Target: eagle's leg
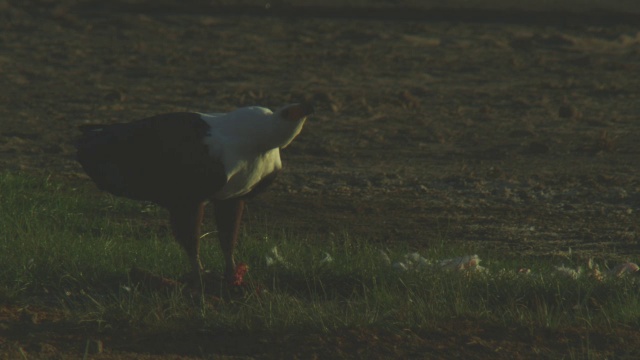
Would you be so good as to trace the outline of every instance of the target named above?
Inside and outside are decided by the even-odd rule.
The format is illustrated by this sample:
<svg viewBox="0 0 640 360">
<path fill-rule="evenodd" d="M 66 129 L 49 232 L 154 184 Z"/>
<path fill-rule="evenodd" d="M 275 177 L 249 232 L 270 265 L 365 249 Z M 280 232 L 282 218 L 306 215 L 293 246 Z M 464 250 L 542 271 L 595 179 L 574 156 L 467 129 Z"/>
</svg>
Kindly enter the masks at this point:
<svg viewBox="0 0 640 360">
<path fill-rule="evenodd" d="M 199 256 L 199 245 L 201 228 L 204 212 L 204 202 L 189 202 L 182 204 L 176 204 L 168 207 L 170 214 L 170 220 L 173 233 L 176 239 L 186 252 L 193 271 L 193 275 L 198 275 L 202 271 L 202 267 Z"/>
<path fill-rule="evenodd" d="M 214 211 L 220 244 L 223 254 L 225 262 L 224 276 L 226 281 L 233 282 L 236 268 L 233 252 L 236 246 L 242 216 L 244 207 L 244 200 L 238 199 L 229 199 L 225 200 L 216 200 L 214 203 Z"/>
</svg>

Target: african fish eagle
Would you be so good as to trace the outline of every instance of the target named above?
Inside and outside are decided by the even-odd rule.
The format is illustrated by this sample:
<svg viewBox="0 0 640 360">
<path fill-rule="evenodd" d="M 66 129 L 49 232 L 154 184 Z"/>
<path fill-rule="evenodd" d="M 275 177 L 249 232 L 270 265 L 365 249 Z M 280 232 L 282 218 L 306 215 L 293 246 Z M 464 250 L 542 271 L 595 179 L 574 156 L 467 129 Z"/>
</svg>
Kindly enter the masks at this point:
<svg viewBox="0 0 640 360">
<path fill-rule="evenodd" d="M 99 188 L 118 196 L 153 202 L 168 209 L 174 237 L 186 252 L 193 271 L 198 274 L 202 269 L 199 254 L 199 242 L 205 204 L 210 201 L 213 205 L 219 239 L 225 262 L 224 275 L 226 280 L 232 281 L 236 268 L 233 252 L 236 245 L 245 199 L 262 190 L 273 181 L 282 167 L 280 149 L 286 147 L 300 132 L 308 115 L 312 113 L 312 107 L 306 104 L 290 104 L 274 112 L 264 107 L 244 107 L 228 113 L 207 113 L 185 112 L 163 114 L 128 123 L 79 126 L 83 134 L 77 143 L 77 160 Z"/>
</svg>

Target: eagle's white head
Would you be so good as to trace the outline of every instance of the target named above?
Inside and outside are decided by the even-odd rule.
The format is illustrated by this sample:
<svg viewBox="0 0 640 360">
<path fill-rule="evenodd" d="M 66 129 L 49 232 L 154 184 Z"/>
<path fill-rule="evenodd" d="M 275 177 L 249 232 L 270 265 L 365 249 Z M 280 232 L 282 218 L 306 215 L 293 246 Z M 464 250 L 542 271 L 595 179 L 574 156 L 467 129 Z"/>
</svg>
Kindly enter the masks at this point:
<svg viewBox="0 0 640 360">
<path fill-rule="evenodd" d="M 312 113 L 313 109 L 310 105 L 302 104 L 291 104 L 282 107 L 274 112 L 267 108 L 255 106 L 240 108 L 225 114 L 203 114 L 203 118 L 209 123 L 212 129 L 212 135 L 219 138 L 224 143 L 232 143 L 239 144 L 246 149 L 255 149 L 259 151 L 286 147 L 300 132 L 308 115 Z"/>
<path fill-rule="evenodd" d="M 223 153 L 222 148 L 230 146 L 237 151 L 244 152 L 259 153 L 274 149 L 285 148 L 300 133 L 307 117 L 313 112 L 313 108 L 306 104 L 288 104 L 273 112 L 267 108 L 255 106 L 240 108 L 225 114 L 216 113 L 212 114 L 200 114 L 205 121 L 209 124 L 211 129 L 205 141 L 209 147 L 212 155 Z"/>
</svg>

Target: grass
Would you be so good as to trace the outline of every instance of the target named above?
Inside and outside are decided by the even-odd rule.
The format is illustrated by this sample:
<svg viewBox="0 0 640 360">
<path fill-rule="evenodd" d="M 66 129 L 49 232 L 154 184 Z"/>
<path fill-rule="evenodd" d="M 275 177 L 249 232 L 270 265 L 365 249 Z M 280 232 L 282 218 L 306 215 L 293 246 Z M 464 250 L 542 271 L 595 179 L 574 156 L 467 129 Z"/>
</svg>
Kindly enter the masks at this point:
<svg viewBox="0 0 640 360">
<path fill-rule="evenodd" d="M 343 234 L 328 242 L 307 241 L 302 236 L 255 225 L 246 226 L 237 256 L 251 266 L 247 279 L 252 286 L 243 297 L 227 301 L 213 301 L 206 297 L 186 295 L 178 291 L 150 291 L 132 283 L 127 274 L 133 265 L 157 274 L 175 278 L 188 269 L 186 259 L 163 221 L 166 217 L 163 209 L 98 193 L 90 186 L 77 188 L 50 179 L 12 173 L 1 173 L 0 182 L 0 301 L 25 306 L 37 306 L 60 310 L 69 321 L 100 329 L 162 328 L 179 324 L 194 324 L 210 329 L 277 332 L 300 329 L 326 332 L 343 328 L 375 327 L 392 330 L 433 328 L 453 319 L 480 319 L 502 325 L 516 325 L 535 328 L 585 327 L 606 329 L 619 325 L 640 326 L 639 282 L 637 276 L 600 281 L 587 277 L 575 280 L 552 274 L 553 260 L 521 259 L 508 254 L 490 262 L 486 273 L 447 272 L 433 269 L 420 271 L 396 271 L 381 258 L 380 247 Z M 441 248 L 418 250 L 428 259 L 439 259 L 468 254 L 469 248 L 448 247 L 444 241 Z M 221 257 L 213 234 L 204 242 L 203 262 L 220 270 Z M 408 248 L 387 249 L 391 259 L 402 259 Z M 274 257 L 272 250 L 276 246 L 283 261 L 268 266 L 266 256 Z M 523 275 L 507 269 L 529 267 L 533 275 Z M 567 258 L 564 265 L 578 265 L 580 260 Z M 490 253 L 475 248 L 482 258 Z M 322 262 L 328 253 L 334 261 Z"/>
</svg>

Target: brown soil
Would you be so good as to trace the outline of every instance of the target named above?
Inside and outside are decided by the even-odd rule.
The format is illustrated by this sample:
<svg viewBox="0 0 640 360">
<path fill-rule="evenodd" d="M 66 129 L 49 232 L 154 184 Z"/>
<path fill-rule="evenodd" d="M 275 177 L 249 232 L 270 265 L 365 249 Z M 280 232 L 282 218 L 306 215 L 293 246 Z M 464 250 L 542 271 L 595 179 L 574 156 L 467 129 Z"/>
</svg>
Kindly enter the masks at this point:
<svg viewBox="0 0 640 360">
<path fill-rule="evenodd" d="M 450 13 L 445 21 L 387 16 L 363 19 L 346 16 L 299 17 L 293 12 L 263 16 L 180 11 L 180 7 L 150 12 L 93 7 L 95 2 L 0 2 L 0 168 L 45 173 L 76 183 L 89 183 L 74 160 L 73 144 L 77 124 L 126 121 L 169 111 L 225 111 L 240 106 L 257 104 L 272 107 L 303 100 L 314 101 L 317 111 L 300 136 L 283 154 L 286 171 L 273 188 L 252 202 L 246 220 L 267 219 L 275 228 L 286 227 L 319 241 L 341 234 L 382 243 L 406 243 L 418 250 L 453 243 L 508 256 L 551 256 L 570 249 L 579 256 L 638 261 L 640 194 L 640 80 L 640 25 L 608 14 L 582 22 L 580 16 L 540 18 L 493 16 L 491 21 Z M 364 329 L 334 334 L 210 334 L 184 330 L 130 338 L 111 334 L 104 339 L 105 350 L 93 358 L 195 358 L 208 354 L 232 357 L 417 357 L 526 358 L 571 356 L 584 357 L 587 348 L 597 356 L 634 358 L 640 352 L 640 334 L 629 329 L 613 329 L 605 333 L 584 329 L 559 332 L 540 329 L 509 329 L 457 319 L 450 326 L 429 332 L 379 332 Z M 86 332 L 66 323 L 61 313 L 5 307 L 0 309 L 0 350 L 12 355 L 77 358 L 84 351 Z"/>
</svg>

